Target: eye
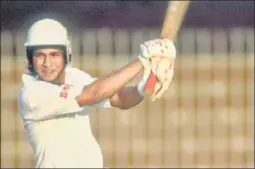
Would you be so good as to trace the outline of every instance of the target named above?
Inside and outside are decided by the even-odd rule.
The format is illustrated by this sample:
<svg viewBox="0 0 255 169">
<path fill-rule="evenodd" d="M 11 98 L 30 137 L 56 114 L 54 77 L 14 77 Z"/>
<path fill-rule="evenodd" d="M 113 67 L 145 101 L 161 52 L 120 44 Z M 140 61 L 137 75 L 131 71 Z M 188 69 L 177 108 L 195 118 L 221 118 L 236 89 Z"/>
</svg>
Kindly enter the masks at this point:
<svg viewBox="0 0 255 169">
<path fill-rule="evenodd" d="M 61 53 L 57 52 L 55 52 L 51 54 L 53 55 L 51 56 L 56 57 L 61 56 Z"/>
<path fill-rule="evenodd" d="M 45 56 L 41 53 L 36 53 L 34 56 L 40 58 Z"/>
</svg>

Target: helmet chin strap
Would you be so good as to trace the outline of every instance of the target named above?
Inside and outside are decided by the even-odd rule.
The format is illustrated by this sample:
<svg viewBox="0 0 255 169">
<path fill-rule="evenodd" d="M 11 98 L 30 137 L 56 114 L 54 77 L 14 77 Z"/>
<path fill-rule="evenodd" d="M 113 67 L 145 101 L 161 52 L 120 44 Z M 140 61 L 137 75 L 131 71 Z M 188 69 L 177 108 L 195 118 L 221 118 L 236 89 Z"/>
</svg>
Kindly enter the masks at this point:
<svg viewBox="0 0 255 169">
<path fill-rule="evenodd" d="M 72 57 L 71 59 L 72 55 L 72 53 L 70 41 L 68 40 L 66 40 L 66 58 L 67 56 L 66 60 L 67 58 L 67 63 L 70 63 L 71 64 Z"/>
</svg>

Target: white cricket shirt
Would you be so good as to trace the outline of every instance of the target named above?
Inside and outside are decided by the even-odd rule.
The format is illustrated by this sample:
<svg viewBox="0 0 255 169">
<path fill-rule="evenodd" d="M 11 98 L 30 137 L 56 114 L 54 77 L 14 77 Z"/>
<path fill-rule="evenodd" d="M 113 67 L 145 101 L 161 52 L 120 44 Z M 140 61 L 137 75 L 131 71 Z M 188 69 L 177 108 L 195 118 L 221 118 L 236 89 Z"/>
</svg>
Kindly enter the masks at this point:
<svg viewBox="0 0 255 169">
<path fill-rule="evenodd" d="M 88 106 L 80 107 L 79 106 L 74 98 L 82 91 L 83 86 L 91 83 L 97 78 L 93 78 L 88 74 L 76 68 L 68 67 L 66 69 L 65 85 L 61 85 L 61 86 L 38 80 L 32 76 L 25 74 L 22 75 L 23 86 L 20 91 L 18 102 L 20 115 L 30 143 L 33 149 L 35 160 L 35 168 L 103 168 L 103 159 L 100 147 L 92 133 L 88 112 Z M 106 101 L 90 106 L 101 107 L 111 107 L 109 99 L 104 100 Z"/>
</svg>

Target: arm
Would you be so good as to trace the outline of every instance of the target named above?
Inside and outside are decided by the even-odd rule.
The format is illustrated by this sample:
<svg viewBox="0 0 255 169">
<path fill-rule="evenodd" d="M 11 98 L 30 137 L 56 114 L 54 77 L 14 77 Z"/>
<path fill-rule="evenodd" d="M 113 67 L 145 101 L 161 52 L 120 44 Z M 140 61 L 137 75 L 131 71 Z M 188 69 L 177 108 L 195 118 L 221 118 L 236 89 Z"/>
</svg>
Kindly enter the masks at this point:
<svg viewBox="0 0 255 169">
<path fill-rule="evenodd" d="M 121 109 L 127 109 L 132 107 L 138 104 L 143 100 L 144 92 L 144 88 L 146 83 L 149 78 L 152 67 L 155 73 L 156 71 L 157 78 L 161 79 L 158 82 L 157 81 L 153 91 L 152 100 L 154 100 L 161 97 L 161 96 L 165 91 L 169 85 L 172 80 L 173 74 L 173 68 L 174 60 L 176 53 L 174 44 L 170 40 L 166 39 L 161 40 L 156 40 L 148 41 L 141 45 L 141 55 L 137 56 L 139 57 L 144 68 L 143 78 L 137 86 L 131 87 L 127 87 L 123 88 L 116 94 L 110 98 L 111 105 L 112 105 Z M 153 57 L 157 59 L 150 59 L 148 58 Z M 159 58 L 164 58 L 160 60 Z M 165 60 L 166 57 L 166 62 Z"/>
<path fill-rule="evenodd" d="M 129 86 L 121 89 L 120 90 L 117 94 L 113 95 L 110 99 L 111 105 L 114 107 L 121 108 L 119 109 L 125 110 L 133 107 L 140 103 L 143 99 L 144 98 L 138 91 L 138 87 L 136 86 Z"/>
<path fill-rule="evenodd" d="M 86 105 L 95 104 L 100 102 L 106 99 L 111 97 L 115 94 L 122 88 L 126 85 L 142 70 L 143 66 L 139 59 L 135 59 L 135 60 L 125 66 L 114 72 L 104 77 L 100 78 L 89 85 L 85 86 L 82 91 L 81 94 L 76 97 L 76 100 L 79 106 L 82 107 Z"/>
<path fill-rule="evenodd" d="M 122 88 L 139 73 L 143 66 L 137 58 L 136 60 L 127 65 L 120 69 L 102 78 L 101 78 L 86 86 L 82 88 L 82 93 L 80 88 L 76 86 L 70 86 L 66 89 L 66 85 L 61 85 L 61 87 L 42 81 L 35 81 L 31 80 L 31 84 L 25 86 L 22 90 L 19 99 L 21 111 L 21 115 L 24 120 L 29 121 L 39 121 L 52 118 L 58 116 L 66 114 L 74 113 L 82 110 L 85 105 L 96 104 L 112 96 Z M 62 94 L 63 90 L 65 92 Z"/>
</svg>

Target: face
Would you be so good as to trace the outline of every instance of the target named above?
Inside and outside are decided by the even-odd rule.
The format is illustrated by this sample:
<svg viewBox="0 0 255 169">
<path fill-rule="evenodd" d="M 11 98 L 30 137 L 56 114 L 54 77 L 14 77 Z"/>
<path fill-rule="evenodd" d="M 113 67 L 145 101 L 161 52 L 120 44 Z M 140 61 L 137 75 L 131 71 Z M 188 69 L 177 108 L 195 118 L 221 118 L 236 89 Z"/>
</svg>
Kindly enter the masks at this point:
<svg viewBox="0 0 255 169">
<path fill-rule="evenodd" d="M 47 48 L 43 49 L 38 49 L 34 51 L 33 56 L 33 66 L 35 71 L 39 77 L 40 78 L 45 81 L 55 83 L 63 83 L 64 79 L 64 71 L 65 63 L 63 53 L 63 51 L 59 49 L 51 48 Z"/>
</svg>

